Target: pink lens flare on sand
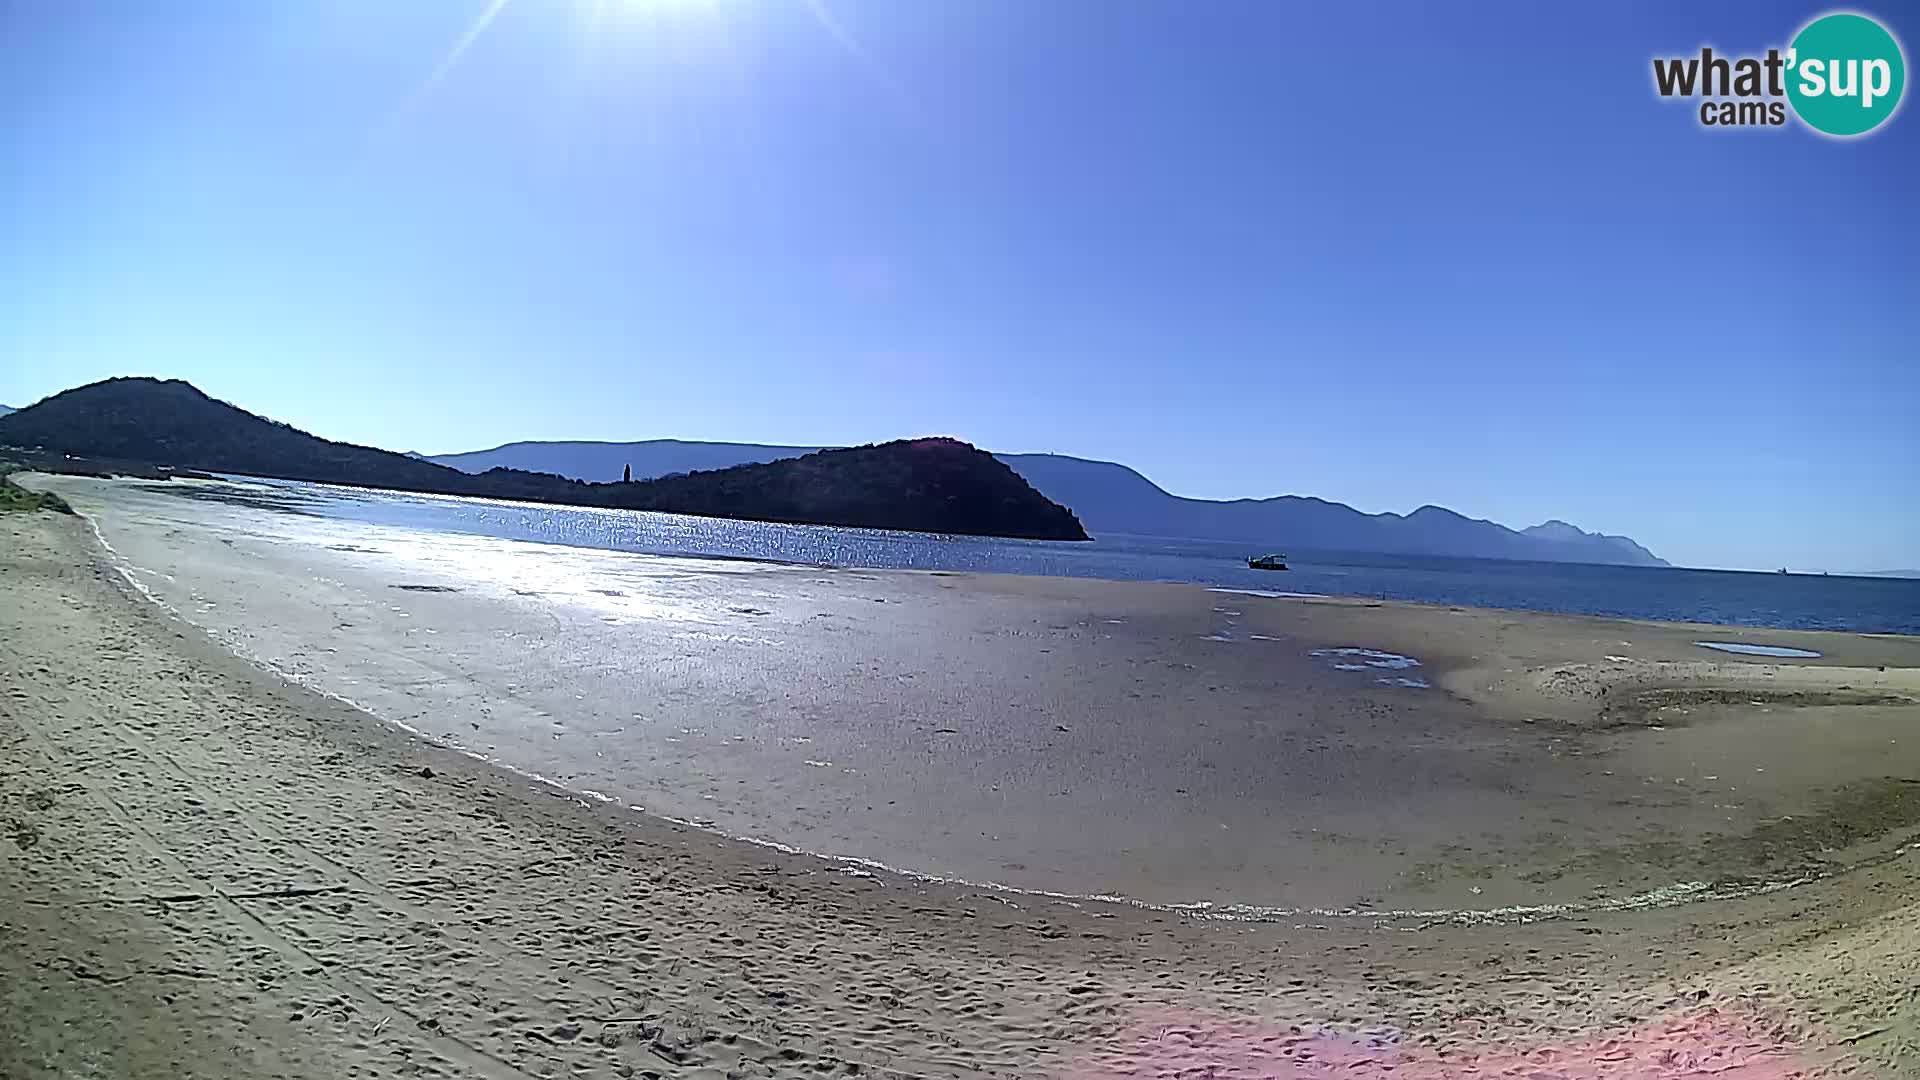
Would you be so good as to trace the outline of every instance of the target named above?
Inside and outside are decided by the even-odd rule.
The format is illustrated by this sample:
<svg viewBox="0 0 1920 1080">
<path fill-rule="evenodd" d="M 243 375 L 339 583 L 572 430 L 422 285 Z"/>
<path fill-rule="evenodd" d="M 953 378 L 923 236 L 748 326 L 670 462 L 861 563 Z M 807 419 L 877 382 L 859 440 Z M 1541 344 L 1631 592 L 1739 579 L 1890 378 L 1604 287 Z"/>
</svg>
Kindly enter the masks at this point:
<svg viewBox="0 0 1920 1080">
<path fill-rule="evenodd" d="M 1324 1080 L 1380 1077 L 1395 1080 L 1458 1080 L 1498 1078 L 1537 1080 L 1783 1080 L 1858 1074 L 1858 1062 L 1815 1052 L 1784 1025 L 1716 1008 L 1706 1008 L 1623 1031 L 1566 1042 L 1455 1045 L 1441 1051 L 1415 1044 L 1390 1027 L 1348 1034 L 1317 1026 L 1277 1026 L 1244 1019 L 1166 1014 L 1143 1017 L 1115 1036 L 1108 1048 L 1087 1054 L 1060 1074 L 1061 1080 Z"/>
</svg>

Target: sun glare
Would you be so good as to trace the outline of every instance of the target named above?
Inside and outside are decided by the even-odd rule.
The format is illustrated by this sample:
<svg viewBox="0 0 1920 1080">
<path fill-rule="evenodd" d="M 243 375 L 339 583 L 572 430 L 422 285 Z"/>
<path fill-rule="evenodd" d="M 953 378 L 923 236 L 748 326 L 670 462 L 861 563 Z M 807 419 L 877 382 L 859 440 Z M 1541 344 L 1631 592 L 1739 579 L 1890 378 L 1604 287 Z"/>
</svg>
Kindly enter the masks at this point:
<svg viewBox="0 0 1920 1080">
<path fill-rule="evenodd" d="M 704 68 L 706 76 L 745 87 L 744 62 L 734 46 L 733 20 L 751 16 L 752 8 L 733 0 L 575 0 L 559 13 L 572 24 L 579 47 L 573 60 L 582 81 L 593 81 L 599 72 L 633 68 L 634 50 L 644 50 L 647 61 L 638 67 L 657 70 L 663 60 Z M 490 34 L 508 33 L 513 17 L 529 10 L 514 0 L 474 0 L 471 15 L 418 84 L 376 128 L 375 140 L 401 126 L 461 68 L 477 43 Z M 853 29 L 839 18 L 831 0 L 785 0 L 818 28 L 872 82 L 878 101 L 913 123 L 919 113 L 906 89 L 864 47 Z"/>
</svg>

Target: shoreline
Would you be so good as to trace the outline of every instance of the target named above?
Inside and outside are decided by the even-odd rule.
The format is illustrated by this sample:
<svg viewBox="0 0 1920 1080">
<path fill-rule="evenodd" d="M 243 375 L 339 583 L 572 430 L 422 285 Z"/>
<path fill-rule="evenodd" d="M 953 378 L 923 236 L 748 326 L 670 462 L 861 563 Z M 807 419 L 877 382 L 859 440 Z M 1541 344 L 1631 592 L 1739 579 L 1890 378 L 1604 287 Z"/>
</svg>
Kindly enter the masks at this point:
<svg viewBox="0 0 1920 1080">
<path fill-rule="evenodd" d="M 1008 571 L 985 571 L 847 564 L 701 552 L 652 552 L 569 544 L 564 541 L 530 540 L 526 542 L 655 557 L 764 563 L 769 565 L 879 573 L 934 574 L 1081 580 L 1116 584 L 1187 585 L 1225 593 L 1396 607 L 1467 607 L 1475 611 L 1521 613 L 1572 619 L 1592 619 L 1663 626 L 1694 626 L 1736 631 L 1799 633 L 1831 633 L 1860 636 L 1920 637 L 1893 631 L 1818 630 L 1733 623 L 1700 623 L 1554 611 L 1536 608 L 1459 605 L 1446 602 L 1376 598 L 1360 594 L 1295 593 L 1216 585 L 1197 579 L 1136 579 L 1024 574 Z M 708 516 L 668 511 L 634 511 L 584 505 L 539 503 L 505 498 L 385 489 L 242 474 L 169 477 L 169 482 L 203 480 L 243 484 L 261 480 L 279 480 L 318 488 L 468 504 L 494 505 L 535 510 L 554 508 L 614 515 L 639 512 L 703 519 Z M 1486 556 L 1444 556 L 1397 552 L 1356 551 L 1331 553 L 1379 557 L 1439 558 L 1504 565 L 1526 565 L 1550 567 L 1599 566 L 1622 570 L 1669 571 L 1775 577 L 1778 571 L 1729 568 L 1505 559 Z M 896 529 L 875 529 L 887 534 L 968 540 L 1005 540 L 1017 542 L 1077 544 L 1100 541 L 1101 535 L 1090 534 L 1083 540 L 1046 540 Z M 1151 534 L 1109 533 L 1110 537 L 1180 542 L 1235 543 L 1239 541 Z M 1784 576 L 1833 577 L 1872 583 L 1907 579 L 1873 574 L 1805 574 L 1796 571 Z M 741 518 L 715 518 L 722 521 L 810 527 L 806 524 Z M 49 478 L 66 474 L 29 471 L 18 474 Z M 829 528 L 861 529 L 855 526 L 819 526 Z"/>
<path fill-rule="evenodd" d="M 4 776 L 7 819 L 39 837 L 0 873 L 0 898 L 39 925 L 1 960 L 10 990 L 0 1009 L 19 1076 L 36 1076 L 79 1053 L 119 1055 L 118 1076 L 171 1076 L 397 1074 L 521 1076 L 565 1066 L 586 1075 L 701 1075 L 704 1068 L 773 1075 L 827 1061 L 883 1076 L 1037 1075 L 1098 1078 L 1167 1061 L 1157 1032 L 1173 1022 L 1225 1039 L 1245 1029 L 1293 1034 L 1286 1051 L 1332 1043 L 1402 1057 L 1409 1076 L 1424 1053 L 1497 1064 L 1509 1046 L 1573 1045 L 1588 1032 L 1659 1047 L 1732 1045 L 1767 1062 L 1825 1062 L 1835 1053 L 1866 1053 L 1899 1076 L 1913 1068 L 1910 951 L 1920 870 L 1908 856 L 1779 895 L 1511 927 L 1441 926 L 1413 936 L 1363 928 L 1236 924 L 1146 911 L 1025 903 L 960 887 L 824 873 L 816 864 L 554 795 L 276 679 L 110 587 L 81 535 L 44 515 L 9 515 L 4 542 L 10 638 L 26 648 L 0 659 L 13 689 L 0 710 L 10 745 L 24 735 L 37 769 Z M 554 980 L 647 996 L 609 1012 Z M 1724 1018 L 1798 1016 L 1768 1040 Z M 861 999 L 877 972 L 905 1008 Z M 1369 1049 L 1382 1024 L 1406 1035 Z M 1891 1031 L 1842 1044 L 1868 1025 Z"/>
<path fill-rule="evenodd" d="M 1185 585 L 1254 596 L 1268 591 L 1244 583 L 1230 584 L 1199 577 L 1134 578 L 1071 574 L 1026 574 L 1014 571 L 891 566 L 760 555 L 701 552 L 659 552 L 607 546 L 574 544 L 562 539 L 525 537 L 520 542 L 597 552 L 645 555 L 650 557 L 733 562 L 866 573 L 945 574 L 1023 578 L 1034 577 L 1128 585 Z M 1737 622 L 1706 623 L 1625 615 L 1592 614 L 1529 606 L 1412 599 L 1383 599 L 1364 593 L 1343 594 L 1314 591 L 1292 594 L 1293 598 L 1398 608 L 1462 607 L 1481 612 L 1501 612 L 1573 619 L 1597 619 L 1659 625 L 1690 625 L 1738 634 L 1823 633 L 1920 639 L 1920 629 L 1906 634 L 1896 630 L 1815 630 Z M 603 507 L 557 505 L 498 498 L 403 491 L 233 475 L 180 478 L 167 484 L 187 487 L 199 481 L 293 494 L 305 488 L 363 496 L 383 496 L 456 506 L 490 507 L 537 512 L 559 509 L 607 517 L 632 512 Z M 1532 566 L 1554 568 L 1589 566 L 1604 569 L 1676 570 L 1683 573 L 1744 574 L 1770 579 L 1777 576 L 1766 572 L 1682 567 L 1642 567 L 1445 556 L 1397 556 L 1392 553 L 1346 552 L 1362 558 L 1440 558 L 1499 567 Z M 15 474 L 42 488 L 73 482 L 73 476 L 28 472 Z M 978 541 L 996 538 L 878 529 L 885 535 Z M 1838 574 L 1844 580 L 1875 584 L 1893 579 Z M 1131 539 L 1186 541 L 1181 538 L 1135 537 L 1131 534 L 1111 534 Z M 446 527 L 469 535 L 492 536 L 496 534 Z M 754 524 L 744 519 L 710 519 L 731 524 Z M 698 515 L 668 515 L 703 521 Z M 783 528 L 782 523 L 761 523 Z M 1290 595 L 1283 589 L 1274 595 Z"/>
</svg>

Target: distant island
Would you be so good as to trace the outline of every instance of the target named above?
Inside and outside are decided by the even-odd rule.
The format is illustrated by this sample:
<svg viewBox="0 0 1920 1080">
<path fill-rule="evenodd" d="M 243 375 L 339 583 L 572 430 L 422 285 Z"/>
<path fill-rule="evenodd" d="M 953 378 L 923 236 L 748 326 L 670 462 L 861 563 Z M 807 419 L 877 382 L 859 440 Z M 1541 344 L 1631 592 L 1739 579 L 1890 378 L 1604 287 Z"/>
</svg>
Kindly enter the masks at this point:
<svg viewBox="0 0 1920 1080">
<path fill-rule="evenodd" d="M 1049 540 L 1086 540 L 1086 533 L 1072 511 L 1040 494 L 1011 467 L 955 438 L 924 438 L 812 453 L 771 462 L 621 482 L 588 482 L 551 473 L 498 466 L 472 473 L 406 454 L 326 440 L 211 398 L 187 382 L 142 378 L 113 378 L 66 391 L 0 417 L 0 444 L 30 451 L 168 467 L 420 492 L 772 521 Z"/>
<path fill-rule="evenodd" d="M 1342 503 L 1294 495 L 1226 501 L 1195 499 L 1172 495 L 1126 465 L 1053 454 L 996 454 L 1044 496 L 1071 508 L 1088 529 L 1097 534 L 1124 534 L 1233 541 L 1257 550 L 1280 548 L 1665 567 L 1667 563 L 1628 537 L 1589 532 L 1557 519 L 1519 530 L 1436 506 L 1424 506 L 1408 514 L 1367 514 Z M 613 480 L 629 465 L 635 478 L 782 460 L 818 452 L 821 447 L 660 440 L 632 442 L 541 441 L 511 443 L 488 450 L 434 456 L 424 459 L 472 472 L 504 467 L 554 473 L 585 481 Z"/>
</svg>

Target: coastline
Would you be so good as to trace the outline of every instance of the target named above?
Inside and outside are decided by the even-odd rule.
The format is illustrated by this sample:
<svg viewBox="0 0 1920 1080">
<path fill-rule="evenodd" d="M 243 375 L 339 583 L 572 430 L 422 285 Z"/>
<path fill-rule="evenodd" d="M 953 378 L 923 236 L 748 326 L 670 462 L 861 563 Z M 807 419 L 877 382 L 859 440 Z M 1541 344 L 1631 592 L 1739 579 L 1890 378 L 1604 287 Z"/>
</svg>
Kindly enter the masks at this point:
<svg viewBox="0 0 1920 1080">
<path fill-rule="evenodd" d="M 440 496 L 288 481 L 210 477 L 143 484 L 66 475 L 22 474 L 42 489 L 58 487 L 84 499 L 98 491 L 139 486 L 207 503 L 223 502 L 347 522 L 402 524 L 420 529 L 656 556 L 885 572 L 900 570 L 1055 576 L 1101 581 L 1188 583 L 1256 596 L 1273 591 L 1274 575 L 1242 568 L 1238 547 L 1215 541 L 1112 535 L 1074 554 L 1075 545 L 895 531 L 842 529 L 548 505 L 462 496 Z M 1778 575 L 1683 568 L 1642 568 L 1486 559 L 1441 559 L 1442 565 L 1397 567 L 1397 560 L 1423 557 L 1331 552 L 1324 563 L 1308 555 L 1286 578 L 1291 595 L 1664 622 L 1686 621 L 1696 612 L 1717 612 L 1716 624 L 1762 631 L 1770 628 L 1920 635 L 1908 608 L 1871 593 L 1836 594 L 1825 588 L 1777 596 Z M 1645 573 L 1662 570 L 1678 575 L 1655 591 Z M 1878 579 L 1839 577 L 1852 588 L 1882 584 Z M 1723 579 L 1744 579 L 1748 584 L 1730 588 Z"/>
<path fill-rule="evenodd" d="M 7 905 L 30 919 L 9 942 L 5 1020 L 19 1075 L 38 1076 L 79 1054 L 125 1054 L 116 1075 L 331 1075 L 340 1067 L 511 1076 L 577 1066 L 588 1075 L 698 1075 L 701 1068 L 784 1076 L 798 1065 L 854 1063 L 868 1075 L 1115 1075 L 1111 1061 L 1160 1062 L 1168 1016 L 1202 1030 L 1335 1031 L 1334 1041 L 1386 1026 L 1456 1056 L 1657 1024 L 1664 1040 L 1705 1016 L 1792 1016 L 1779 1045 L 1747 1047 L 1771 1060 L 1811 1060 L 1844 1050 L 1913 1069 L 1913 1003 L 1891 988 L 1912 977 L 1914 858 L 1894 858 L 1783 893 L 1663 909 L 1589 914 L 1526 927 L 1434 926 L 1407 933 L 1302 922 L 1231 924 L 1124 906 L 1044 901 L 928 882 L 849 875 L 817 860 L 727 843 L 707 833 L 568 798 L 405 735 L 245 664 L 189 628 L 121 594 L 74 519 L 8 514 L 2 587 L 10 593 L 4 737 L 18 749 L 3 790 L 17 858 L 0 881 Z M 1837 1047 L 1861 1015 L 1892 1024 L 1869 1039 Z"/>
</svg>

